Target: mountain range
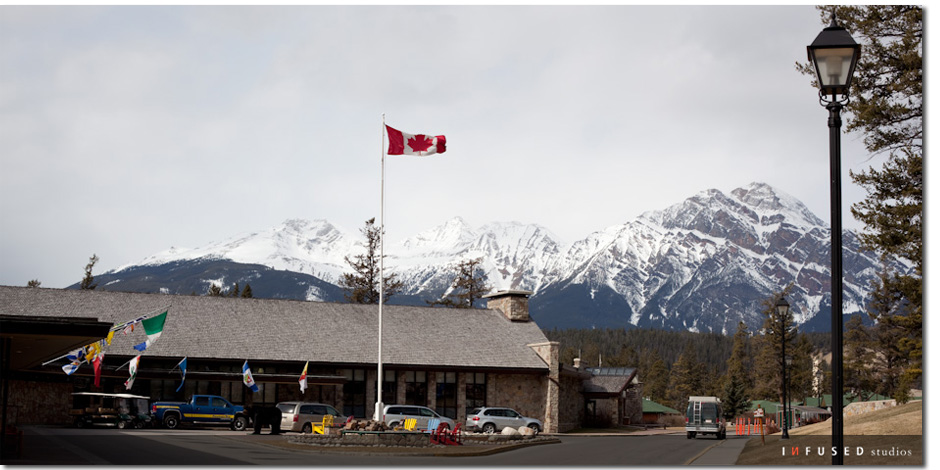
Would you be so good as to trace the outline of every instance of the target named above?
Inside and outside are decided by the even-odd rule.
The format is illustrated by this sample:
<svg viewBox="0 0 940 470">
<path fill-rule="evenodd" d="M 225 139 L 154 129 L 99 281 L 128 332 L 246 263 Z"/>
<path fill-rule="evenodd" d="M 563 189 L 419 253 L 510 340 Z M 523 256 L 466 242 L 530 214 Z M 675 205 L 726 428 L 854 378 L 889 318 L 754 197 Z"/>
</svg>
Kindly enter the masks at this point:
<svg viewBox="0 0 940 470">
<path fill-rule="evenodd" d="M 456 262 L 480 257 L 489 283 L 495 290 L 518 289 L 531 291 L 530 312 L 541 328 L 591 328 L 614 327 L 704 331 L 733 335 L 742 320 L 752 332 L 761 328 L 763 303 L 792 283 L 789 301 L 796 322 L 805 331 L 828 331 L 830 322 L 830 228 L 798 200 L 764 183 L 753 183 L 726 194 L 714 189 L 703 191 L 665 209 L 646 212 L 631 221 L 602 230 L 568 245 L 543 226 L 513 222 L 495 222 L 475 229 L 458 217 L 386 248 L 386 269 L 397 274 L 405 287 L 387 302 L 422 305 L 447 293 L 454 278 Z M 292 219 L 272 228 L 223 240 L 197 249 L 172 248 L 95 277 L 100 289 L 173 294 L 204 294 L 211 283 L 227 287 L 250 284 L 255 297 L 284 298 L 317 301 L 343 301 L 343 291 L 337 284 L 343 272 L 351 271 L 344 257 L 364 252 L 364 238 L 360 233 L 346 234 L 327 221 Z M 844 315 L 863 312 L 869 285 L 884 267 L 876 254 L 862 250 L 854 232 L 843 231 Z M 892 269 L 909 273 L 912 267 L 894 263 Z"/>
</svg>

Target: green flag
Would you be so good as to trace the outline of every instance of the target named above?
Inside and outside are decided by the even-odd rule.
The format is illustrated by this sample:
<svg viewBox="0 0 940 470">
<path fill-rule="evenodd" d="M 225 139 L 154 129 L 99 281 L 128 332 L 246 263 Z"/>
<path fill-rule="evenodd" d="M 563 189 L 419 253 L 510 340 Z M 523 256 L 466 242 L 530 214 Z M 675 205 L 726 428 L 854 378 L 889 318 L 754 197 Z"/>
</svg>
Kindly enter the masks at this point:
<svg viewBox="0 0 940 470">
<path fill-rule="evenodd" d="M 160 336 L 162 334 L 168 311 L 165 311 L 159 315 L 146 319 L 141 322 L 147 336 L 147 340 L 143 343 L 134 346 L 135 349 L 142 352 L 152 345 Z"/>
</svg>

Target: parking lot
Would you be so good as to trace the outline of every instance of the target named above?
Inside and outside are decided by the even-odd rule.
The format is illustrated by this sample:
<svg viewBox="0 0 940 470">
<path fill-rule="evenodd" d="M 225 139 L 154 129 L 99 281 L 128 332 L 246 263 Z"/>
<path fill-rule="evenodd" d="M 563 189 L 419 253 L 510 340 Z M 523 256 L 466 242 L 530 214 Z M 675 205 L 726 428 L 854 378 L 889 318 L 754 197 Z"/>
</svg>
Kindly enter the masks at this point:
<svg viewBox="0 0 940 470">
<path fill-rule="evenodd" d="M 599 466 L 682 465 L 691 463 L 721 443 L 731 444 L 734 438 L 724 441 L 709 439 L 687 440 L 683 434 L 635 435 L 557 435 L 557 443 L 518 448 L 486 455 L 442 456 L 430 451 L 422 455 L 397 455 L 396 449 L 378 448 L 337 451 L 283 445 L 290 435 L 255 435 L 223 429 L 157 429 L 123 430 L 105 428 L 83 429 L 56 427 L 25 426 L 23 453 L 18 460 L 4 454 L 2 463 L 6 465 L 34 464 L 47 465 L 260 465 L 391 466 L 410 465 L 432 466 L 453 465 L 488 466 L 494 465 Z"/>
</svg>

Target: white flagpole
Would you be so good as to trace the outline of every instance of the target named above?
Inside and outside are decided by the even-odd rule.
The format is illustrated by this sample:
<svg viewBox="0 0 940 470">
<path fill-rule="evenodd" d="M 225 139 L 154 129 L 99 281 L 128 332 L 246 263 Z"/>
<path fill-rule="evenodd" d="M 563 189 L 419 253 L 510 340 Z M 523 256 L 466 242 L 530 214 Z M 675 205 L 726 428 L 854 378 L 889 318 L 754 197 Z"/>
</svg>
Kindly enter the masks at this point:
<svg viewBox="0 0 940 470">
<path fill-rule="evenodd" d="M 374 414 L 374 419 L 379 422 L 382 418 L 383 405 L 382 394 L 384 382 L 382 358 L 383 315 L 384 293 L 384 237 L 385 233 L 384 220 L 384 191 L 385 169 L 385 155 L 386 151 L 384 141 L 386 129 L 385 120 L 385 115 L 383 112 L 382 119 L 382 147 L 381 170 L 380 223 L 380 265 L 379 288 L 378 338 L 378 356 L 377 379 L 377 399 Z"/>
</svg>

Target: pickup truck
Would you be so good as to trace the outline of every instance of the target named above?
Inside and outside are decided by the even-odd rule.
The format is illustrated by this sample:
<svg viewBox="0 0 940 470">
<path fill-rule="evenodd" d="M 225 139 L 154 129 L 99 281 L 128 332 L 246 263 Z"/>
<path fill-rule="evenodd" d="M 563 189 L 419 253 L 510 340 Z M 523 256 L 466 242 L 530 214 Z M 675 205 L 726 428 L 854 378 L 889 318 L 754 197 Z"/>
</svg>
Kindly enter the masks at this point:
<svg viewBox="0 0 940 470">
<path fill-rule="evenodd" d="M 249 419 L 242 406 L 233 405 L 222 397 L 213 395 L 193 395 L 189 402 L 154 402 L 151 408 L 152 418 L 155 423 L 161 423 L 165 427 L 171 429 L 177 428 L 180 423 L 201 424 L 228 424 L 234 431 L 243 431 L 248 427 Z"/>
</svg>

